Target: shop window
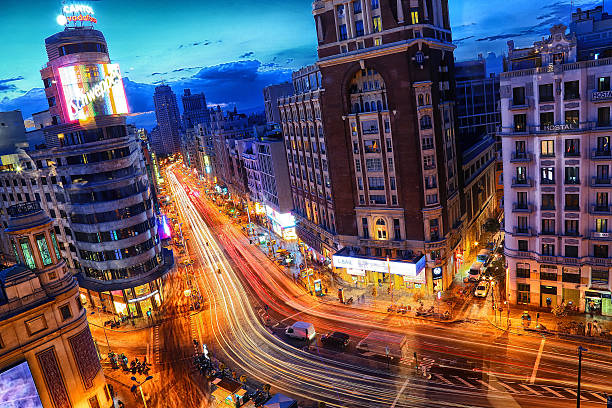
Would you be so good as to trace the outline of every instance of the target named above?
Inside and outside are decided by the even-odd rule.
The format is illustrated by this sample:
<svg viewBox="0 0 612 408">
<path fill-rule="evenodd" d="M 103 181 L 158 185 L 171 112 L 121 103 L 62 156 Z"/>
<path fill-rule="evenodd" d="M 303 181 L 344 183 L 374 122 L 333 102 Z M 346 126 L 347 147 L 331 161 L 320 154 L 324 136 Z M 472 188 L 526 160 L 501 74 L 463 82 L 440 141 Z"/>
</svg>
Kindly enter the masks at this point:
<svg viewBox="0 0 612 408">
<path fill-rule="evenodd" d="M 517 283 L 517 288 L 517 303 L 522 304 L 529 304 L 530 302 L 530 284 Z"/>
<path fill-rule="evenodd" d="M 49 250 L 46 239 L 43 233 L 35 237 L 41 258 L 44 266 L 45 266 L 49 265 L 53 263 Z"/>
<path fill-rule="evenodd" d="M 557 281 L 557 267 L 554 265 L 550 265 L 542 264 L 540 267 L 540 280 Z"/>
<path fill-rule="evenodd" d="M 562 280 L 563 282 L 574 283 L 580 283 L 580 270 L 576 268 L 570 268 L 564 267 L 562 273 Z"/>
<path fill-rule="evenodd" d="M 606 269 L 592 269 L 591 274 L 591 285 L 602 286 L 607 287 L 609 283 L 609 271 Z"/>
<path fill-rule="evenodd" d="M 594 245 L 594 257 L 597 258 L 607 258 L 608 256 L 608 245 Z"/>
</svg>

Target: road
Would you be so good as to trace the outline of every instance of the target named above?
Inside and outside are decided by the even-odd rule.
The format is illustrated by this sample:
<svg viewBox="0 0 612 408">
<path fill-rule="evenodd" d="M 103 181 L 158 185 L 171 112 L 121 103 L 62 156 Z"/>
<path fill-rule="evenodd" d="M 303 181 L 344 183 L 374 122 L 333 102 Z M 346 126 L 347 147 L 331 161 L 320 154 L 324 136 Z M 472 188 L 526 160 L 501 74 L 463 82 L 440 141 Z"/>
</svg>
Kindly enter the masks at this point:
<svg viewBox="0 0 612 408">
<path fill-rule="evenodd" d="M 260 250 L 250 245 L 244 235 L 204 197 L 187 196 L 181 183 L 189 184 L 178 172 L 167 177 L 180 212 L 192 235 L 190 247 L 195 261 L 197 282 L 209 300 L 208 310 L 192 319 L 198 338 L 209 343 L 214 354 L 222 356 L 228 365 L 240 368 L 245 374 L 261 383 L 271 383 L 274 389 L 305 400 L 324 400 L 331 406 L 347 407 L 473 406 L 573 406 L 576 371 L 575 344 L 499 332 L 478 322 L 442 324 L 342 305 L 335 301 L 313 299 L 262 254 Z M 387 368 L 386 363 L 362 358 L 352 353 L 334 353 L 319 347 L 306 351 L 282 338 L 282 328 L 297 319 L 313 322 L 319 331 L 342 330 L 358 340 L 374 329 L 399 332 L 407 335 L 410 350 L 416 352 L 420 359 L 432 359 L 435 363 L 432 380 L 418 379 L 408 361 Z M 592 348 L 583 364 L 583 387 L 587 390 L 583 406 L 602 406 L 604 398 L 600 391 L 611 391 L 609 385 L 611 356 L 605 348 Z M 268 305 L 270 324 L 262 324 L 263 304 Z"/>
</svg>

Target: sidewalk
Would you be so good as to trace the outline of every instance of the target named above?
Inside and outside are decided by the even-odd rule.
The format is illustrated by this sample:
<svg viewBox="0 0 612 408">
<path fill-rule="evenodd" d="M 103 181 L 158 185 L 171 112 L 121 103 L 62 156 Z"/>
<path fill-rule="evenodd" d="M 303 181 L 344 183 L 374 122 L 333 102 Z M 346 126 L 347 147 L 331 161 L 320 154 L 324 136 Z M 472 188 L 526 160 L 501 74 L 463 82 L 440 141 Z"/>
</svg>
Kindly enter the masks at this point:
<svg viewBox="0 0 612 408">
<path fill-rule="evenodd" d="M 88 309 L 87 318 L 89 324 L 112 331 L 119 332 L 126 332 L 137 331 L 149 328 L 155 324 L 145 317 L 135 317 L 131 319 L 128 319 L 122 323 L 119 327 L 113 328 L 109 325 L 104 325 L 105 322 L 111 320 L 119 321 L 120 320 L 115 314 L 107 312 L 103 312 L 100 310 L 94 310 L 92 311 Z"/>
</svg>

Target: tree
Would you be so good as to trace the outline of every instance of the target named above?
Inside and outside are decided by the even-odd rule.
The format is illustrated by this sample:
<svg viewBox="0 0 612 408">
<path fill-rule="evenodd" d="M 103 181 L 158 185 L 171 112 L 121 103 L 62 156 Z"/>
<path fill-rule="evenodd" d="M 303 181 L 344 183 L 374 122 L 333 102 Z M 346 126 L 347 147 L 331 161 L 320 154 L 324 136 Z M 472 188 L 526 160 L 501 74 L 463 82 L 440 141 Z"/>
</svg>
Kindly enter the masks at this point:
<svg viewBox="0 0 612 408">
<path fill-rule="evenodd" d="M 495 233 L 499 231 L 500 229 L 500 224 L 498 220 L 494 218 L 490 218 L 485 221 L 485 222 L 483 226 L 484 230 L 488 232 Z"/>
<path fill-rule="evenodd" d="M 263 387 L 263 391 L 268 395 L 269 398 L 270 394 L 271 386 L 269 384 L 265 384 Z"/>
</svg>

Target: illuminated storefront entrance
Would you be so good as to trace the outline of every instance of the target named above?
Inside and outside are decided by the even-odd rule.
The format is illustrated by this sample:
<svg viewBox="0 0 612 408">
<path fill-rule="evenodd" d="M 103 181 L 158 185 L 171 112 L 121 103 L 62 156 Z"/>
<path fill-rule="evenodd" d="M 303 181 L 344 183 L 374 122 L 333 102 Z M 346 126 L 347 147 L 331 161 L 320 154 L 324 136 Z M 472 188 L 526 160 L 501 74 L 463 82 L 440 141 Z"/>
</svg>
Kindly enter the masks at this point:
<svg viewBox="0 0 612 408">
<path fill-rule="evenodd" d="M 138 317 L 145 316 L 148 310 L 158 310 L 161 306 L 163 299 L 163 280 L 160 278 L 151 282 L 132 288 L 107 292 L 97 292 L 88 290 L 81 288 L 80 298 L 85 307 L 91 307 L 122 316 L 131 316 Z"/>
</svg>

